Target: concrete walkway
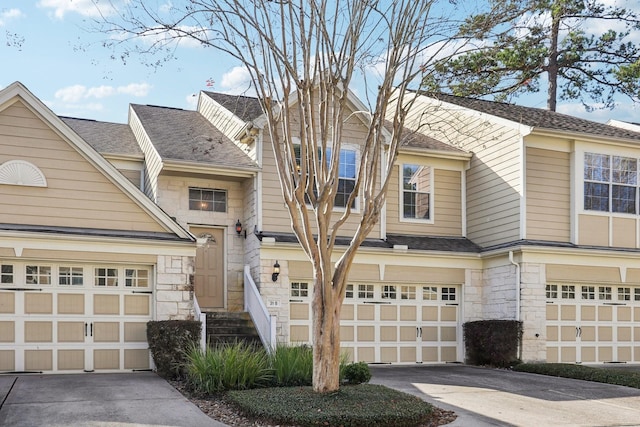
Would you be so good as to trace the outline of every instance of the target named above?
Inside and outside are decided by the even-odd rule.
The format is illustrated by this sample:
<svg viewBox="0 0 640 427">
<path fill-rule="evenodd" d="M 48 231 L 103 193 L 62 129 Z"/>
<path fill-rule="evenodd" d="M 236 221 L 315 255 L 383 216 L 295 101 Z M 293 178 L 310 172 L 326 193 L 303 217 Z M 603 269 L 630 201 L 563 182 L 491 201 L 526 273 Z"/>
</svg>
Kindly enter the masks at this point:
<svg viewBox="0 0 640 427">
<path fill-rule="evenodd" d="M 383 384 L 389 387 L 413 394 L 443 409 L 452 410 L 458 415 L 457 420 L 447 426 L 481 427 L 494 426 L 520 426 L 524 427 L 559 426 L 640 426 L 640 390 L 631 388 L 583 381 L 501 370 L 460 365 L 448 365 L 428 366 L 417 365 L 413 366 L 372 366 L 372 383 Z"/>
<path fill-rule="evenodd" d="M 69 426 L 104 427 L 160 426 L 167 427 L 224 427 L 225 425 L 211 419 L 185 398 L 169 384 L 154 373 L 148 372 L 117 374 L 35 375 L 14 375 L 0 376 L 0 426 L 23 427 L 65 427 Z"/>
</svg>

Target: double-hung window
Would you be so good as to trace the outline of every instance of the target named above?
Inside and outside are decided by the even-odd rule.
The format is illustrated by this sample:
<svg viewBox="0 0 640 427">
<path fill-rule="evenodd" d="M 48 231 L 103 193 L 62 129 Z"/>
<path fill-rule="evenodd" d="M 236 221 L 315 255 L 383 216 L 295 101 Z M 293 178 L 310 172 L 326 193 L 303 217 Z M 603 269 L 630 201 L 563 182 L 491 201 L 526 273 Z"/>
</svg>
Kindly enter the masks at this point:
<svg viewBox="0 0 640 427">
<path fill-rule="evenodd" d="M 195 210 L 217 212 L 226 212 L 227 208 L 227 193 L 223 190 L 219 190 L 200 188 L 189 188 L 189 210 Z"/>
<path fill-rule="evenodd" d="M 588 210 L 606 212 L 636 214 L 638 210 L 637 206 L 638 190 L 638 161 L 634 158 L 591 153 L 585 153 L 584 164 L 584 209 Z"/>
<path fill-rule="evenodd" d="M 339 155 L 338 176 L 339 178 L 337 192 L 335 197 L 334 206 L 340 208 L 345 208 L 349 198 L 355 187 L 357 167 L 357 150 L 352 148 L 341 148 Z M 299 166 L 301 161 L 301 155 L 300 144 L 294 145 L 296 160 L 298 164 L 298 170 L 300 170 Z M 325 158 L 329 167 L 332 157 L 332 148 L 327 148 Z M 356 207 L 356 200 L 353 201 L 352 208 Z M 318 157 L 322 157 L 321 151 Z"/>
<path fill-rule="evenodd" d="M 335 206 L 344 208 L 347 207 L 348 200 L 355 187 L 357 163 L 357 154 L 355 149 L 341 148 L 339 155 L 339 178 L 338 187 L 335 199 Z M 331 161 L 332 152 L 331 148 L 327 148 L 327 163 Z M 351 207 L 355 207 L 355 200 Z"/>
<path fill-rule="evenodd" d="M 402 164 L 402 219 L 414 219 L 427 220 L 431 219 L 431 190 L 432 176 L 431 167 L 411 164 Z"/>
</svg>

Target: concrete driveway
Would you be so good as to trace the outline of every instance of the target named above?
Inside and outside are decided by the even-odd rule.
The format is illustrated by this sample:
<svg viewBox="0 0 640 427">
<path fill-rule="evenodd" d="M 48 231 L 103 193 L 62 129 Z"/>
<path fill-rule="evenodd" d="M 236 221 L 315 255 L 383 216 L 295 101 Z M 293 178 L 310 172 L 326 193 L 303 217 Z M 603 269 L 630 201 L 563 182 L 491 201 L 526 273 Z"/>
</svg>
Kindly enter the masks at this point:
<svg viewBox="0 0 640 427">
<path fill-rule="evenodd" d="M 471 426 L 475 427 L 496 426 L 520 426 L 524 427 L 557 426 L 640 426 L 640 390 L 625 387 L 501 370 L 460 365 L 447 365 L 429 366 L 418 365 L 414 366 L 371 366 L 373 376 L 371 383 L 381 384 L 416 395 L 440 408 L 455 411 L 459 418 L 448 426 Z"/>
<path fill-rule="evenodd" d="M 161 426 L 182 427 L 221 427 L 226 426 L 211 419 L 185 398 L 169 384 L 154 373 L 148 372 L 112 374 L 40 375 L 10 375 L 0 376 L 0 426 L 23 427 L 37 427 L 42 426 L 53 427 L 72 426 L 101 427 Z"/>
</svg>

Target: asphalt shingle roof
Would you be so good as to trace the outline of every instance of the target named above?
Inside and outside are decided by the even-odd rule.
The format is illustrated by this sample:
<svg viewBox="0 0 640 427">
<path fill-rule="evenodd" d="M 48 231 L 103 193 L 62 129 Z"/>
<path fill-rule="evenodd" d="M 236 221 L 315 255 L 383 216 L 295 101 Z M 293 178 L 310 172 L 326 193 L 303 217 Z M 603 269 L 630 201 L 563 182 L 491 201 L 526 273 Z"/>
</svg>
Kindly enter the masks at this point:
<svg viewBox="0 0 640 427">
<path fill-rule="evenodd" d="M 407 245 L 409 250 L 422 250 L 441 251 L 456 252 L 479 253 L 482 249 L 465 237 L 440 237 L 420 236 L 398 235 L 387 235 L 387 240 L 377 239 L 366 239 L 361 245 L 361 247 L 374 247 L 387 249 L 391 249 L 396 245 Z M 286 243 L 298 243 L 297 237 L 291 233 L 275 233 L 261 232 L 256 235 L 261 241 L 263 237 L 273 237 L 277 242 Z M 336 244 L 340 246 L 346 246 L 350 244 L 351 239 L 348 237 L 337 237 Z"/>
<path fill-rule="evenodd" d="M 101 122 L 93 120 L 64 117 L 59 117 L 98 152 L 102 154 L 112 154 L 131 155 L 143 157 L 143 155 L 130 128 L 127 124 L 122 124 L 106 122 Z"/>
<path fill-rule="evenodd" d="M 402 139 L 401 148 L 409 148 L 433 150 L 449 151 L 450 152 L 464 153 L 465 151 L 451 145 L 442 142 L 431 137 L 405 127 L 402 129 Z M 385 121 L 385 128 L 391 133 L 393 129 L 393 124 L 389 121 Z"/>
<path fill-rule="evenodd" d="M 528 107 L 505 103 L 483 100 L 461 97 L 445 94 L 429 94 L 428 97 L 495 116 L 532 127 L 544 129 L 585 134 L 596 136 L 640 140 L 640 133 L 620 128 L 543 109 Z"/>
<path fill-rule="evenodd" d="M 261 116 L 263 112 L 259 99 L 255 97 L 244 96 L 240 95 L 231 95 L 214 92 L 205 91 L 205 93 L 219 104 L 234 114 L 242 120 L 246 122 L 251 121 Z"/>
<path fill-rule="evenodd" d="M 193 162 L 228 168 L 259 169 L 252 159 L 221 132 L 203 117 L 199 112 L 172 108 L 132 104 L 132 108 L 140 120 L 156 150 L 164 160 L 169 160 Z"/>
</svg>

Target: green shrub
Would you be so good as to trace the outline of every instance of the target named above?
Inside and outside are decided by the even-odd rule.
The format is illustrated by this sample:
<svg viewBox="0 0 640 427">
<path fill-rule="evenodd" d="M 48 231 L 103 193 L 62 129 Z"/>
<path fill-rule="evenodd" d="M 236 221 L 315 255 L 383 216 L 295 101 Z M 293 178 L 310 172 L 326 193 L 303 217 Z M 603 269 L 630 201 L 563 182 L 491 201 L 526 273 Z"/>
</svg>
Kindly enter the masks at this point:
<svg viewBox="0 0 640 427">
<path fill-rule="evenodd" d="M 357 384 L 368 383 L 372 376 L 368 365 L 364 362 L 359 362 L 355 363 L 351 363 L 345 366 L 343 370 L 343 375 L 345 380 L 350 384 Z"/>
<path fill-rule="evenodd" d="M 224 344 L 211 348 L 207 348 L 204 352 L 200 349 L 194 347 L 188 354 L 187 375 L 187 382 L 192 390 L 202 394 L 211 394 L 222 391 L 263 387 L 270 384 L 272 376 L 268 355 L 264 349 L 239 342 L 234 344 Z"/>
<path fill-rule="evenodd" d="M 279 387 L 288 386 L 292 386 L 311 385 L 312 381 L 313 365 L 313 355 L 312 348 L 308 346 L 291 346 L 283 344 L 279 344 L 276 348 L 275 352 L 270 356 L 270 360 L 273 371 L 273 377 L 274 385 Z"/>
<path fill-rule="evenodd" d="M 234 391 L 228 392 L 226 396 L 234 404 L 247 416 L 270 420 L 274 424 L 305 426 L 381 427 L 393 427 L 402 426 L 407 427 L 423 425 L 430 416 L 433 410 L 431 405 L 415 396 L 397 391 L 380 385 L 362 384 L 343 388 L 336 392 L 323 394 L 313 392 L 311 387 L 288 387 Z"/>
<path fill-rule="evenodd" d="M 622 369 L 608 368 L 600 367 L 596 368 L 582 365 L 554 363 L 534 363 L 530 364 L 521 364 L 513 368 L 515 371 L 532 373 L 597 382 L 618 385 L 640 389 L 640 372 L 636 372 Z"/>
<path fill-rule="evenodd" d="M 198 345 L 200 339 L 201 323 L 198 321 L 174 320 L 168 320 L 166 321 L 151 321 L 147 323 L 147 339 L 152 356 L 159 376 L 168 379 L 175 379 L 183 377 L 185 373 L 184 368 L 187 359 L 186 355 L 190 348 Z"/>
<path fill-rule="evenodd" d="M 466 353 L 467 358 L 466 363 L 473 365 L 487 365 L 497 367 L 507 367 L 517 363 L 518 355 L 518 349 L 522 335 L 522 322 L 513 320 L 484 320 L 464 323 L 463 327 Z"/>
</svg>

